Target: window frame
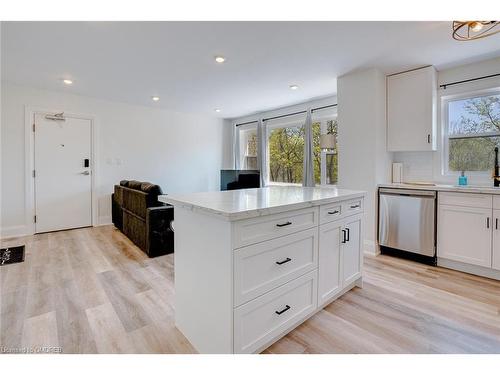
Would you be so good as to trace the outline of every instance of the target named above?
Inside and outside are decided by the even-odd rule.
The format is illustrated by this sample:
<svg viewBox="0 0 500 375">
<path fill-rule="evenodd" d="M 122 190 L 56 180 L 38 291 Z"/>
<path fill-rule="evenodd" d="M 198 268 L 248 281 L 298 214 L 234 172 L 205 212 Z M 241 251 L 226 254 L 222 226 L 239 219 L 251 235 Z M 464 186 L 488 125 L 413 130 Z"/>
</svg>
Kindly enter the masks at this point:
<svg viewBox="0 0 500 375">
<path fill-rule="evenodd" d="M 236 131 L 239 132 L 238 135 L 238 141 L 240 142 L 239 149 L 239 154 L 237 157 L 239 158 L 240 166 L 240 170 L 252 170 L 245 167 L 245 150 L 242 150 L 242 141 L 241 132 L 245 131 L 254 130 L 257 134 L 258 136 L 258 122 L 252 123 L 241 125 L 236 126 Z M 256 153 L 258 154 L 259 147 L 257 143 L 257 148 Z M 259 142 L 258 138 L 256 142 Z M 257 167 L 258 169 L 258 164 Z"/>
<path fill-rule="evenodd" d="M 453 171 L 449 169 L 449 140 L 452 139 L 477 138 L 500 136 L 500 131 L 496 132 L 491 132 L 472 134 L 450 135 L 449 132 L 449 103 L 454 101 L 494 95 L 500 95 L 500 87 L 496 86 L 487 89 L 469 90 L 454 94 L 441 96 L 441 130 L 442 134 L 441 173 L 444 177 L 456 177 L 460 175 L 461 171 Z M 465 171 L 468 175 L 480 180 L 489 178 L 492 173 L 488 170 L 484 171 Z"/>
</svg>

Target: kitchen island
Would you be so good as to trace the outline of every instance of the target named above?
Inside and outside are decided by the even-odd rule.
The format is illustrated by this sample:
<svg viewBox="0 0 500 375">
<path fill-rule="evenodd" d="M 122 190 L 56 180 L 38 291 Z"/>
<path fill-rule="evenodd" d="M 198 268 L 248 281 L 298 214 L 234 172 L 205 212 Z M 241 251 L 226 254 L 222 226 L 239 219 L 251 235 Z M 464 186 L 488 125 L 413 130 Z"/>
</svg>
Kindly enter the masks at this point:
<svg viewBox="0 0 500 375">
<path fill-rule="evenodd" d="M 175 235 L 175 311 L 176 325 L 200 353 L 251 353 L 260 352 L 328 304 L 355 286 L 362 286 L 362 236 L 364 192 L 331 188 L 311 188 L 291 186 L 271 186 L 266 188 L 161 196 L 158 200 L 175 206 L 175 220 L 173 224 Z"/>
</svg>

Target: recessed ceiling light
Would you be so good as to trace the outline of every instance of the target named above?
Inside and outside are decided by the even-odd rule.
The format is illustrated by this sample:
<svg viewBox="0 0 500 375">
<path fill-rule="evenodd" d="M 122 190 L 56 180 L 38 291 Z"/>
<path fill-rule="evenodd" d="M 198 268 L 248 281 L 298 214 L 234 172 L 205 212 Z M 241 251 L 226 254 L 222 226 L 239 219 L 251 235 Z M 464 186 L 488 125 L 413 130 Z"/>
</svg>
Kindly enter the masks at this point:
<svg viewBox="0 0 500 375">
<path fill-rule="evenodd" d="M 297 90 L 298 88 L 298 86 L 296 85 L 291 85 L 288 87 L 292 90 Z"/>
<path fill-rule="evenodd" d="M 160 97 L 158 96 L 152 96 L 151 99 L 156 102 L 160 100 Z"/>
<path fill-rule="evenodd" d="M 226 59 L 222 56 L 215 56 L 215 60 L 217 63 L 221 63 L 225 62 Z"/>
<path fill-rule="evenodd" d="M 73 83 L 73 81 L 69 79 L 63 79 L 63 83 L 67 85 L 72 85 Z"/>
<path fill-rule="evenodd" d="M 215 112 L 220 113 L 221 111 L 221 109 L 215 109 Z"/>
</svg>

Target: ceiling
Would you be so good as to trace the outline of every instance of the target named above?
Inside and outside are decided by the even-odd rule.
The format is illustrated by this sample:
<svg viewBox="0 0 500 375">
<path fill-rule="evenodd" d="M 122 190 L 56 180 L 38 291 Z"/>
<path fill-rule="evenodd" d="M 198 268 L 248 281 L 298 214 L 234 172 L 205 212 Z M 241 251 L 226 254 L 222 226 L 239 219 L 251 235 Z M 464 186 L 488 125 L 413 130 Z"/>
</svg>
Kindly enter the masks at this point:
<svg viewBox="0 0 500 375">
<path fill-rule="evenodd" d="M 388 74 L 432 63 L 439 69 L 500 55 L 500 34 L 473 42 L 456 42 L 451 37 L 451 22 L 2 22 L 2 79 L 15 83 L 116 101 L 228 118 L 250 114 L 336 93 L 336 77 L 356 69 L 376 66 Z M 223 55 L 227 60 L 221 65 L 214 61 L 215 55 Z M 61 78 L 71 78 L 75 84 L 65 87 Z M 151 96 L 160 96 L 160 101 L 152 102 Z M 296 90 L 289 90 L 292 83 L 300 87 Z M 213 112 L 220 107 L 221 113 Z"/>
</svg>

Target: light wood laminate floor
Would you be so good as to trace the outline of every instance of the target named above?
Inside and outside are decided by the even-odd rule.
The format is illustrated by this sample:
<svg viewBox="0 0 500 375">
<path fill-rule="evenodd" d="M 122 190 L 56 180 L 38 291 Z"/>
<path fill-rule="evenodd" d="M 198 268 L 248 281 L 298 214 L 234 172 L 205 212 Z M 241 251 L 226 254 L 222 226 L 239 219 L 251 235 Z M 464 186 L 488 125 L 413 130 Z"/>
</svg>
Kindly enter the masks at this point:
<svg viewBox="0 0 500 375">
<path fill-rule="evenodd" d="M 2 246 L 26 243 L 26 262 L 0 267 L 0 345 L 1 349 L 60 347 L 63 353 L 195 353 L 194 348 L 174 326 L 174 280 L 173 255 L 149 259 L 122 234 L 111 226 L 105 226 L 44 234 L 3 241 Z M 266 350 L 265 353 L 500 353 L 500 282 L 445 269 L 432 267 L 385 256 L 364 259 L 364 288 L 356 288 L 331 304 Z"/>
</svg>

